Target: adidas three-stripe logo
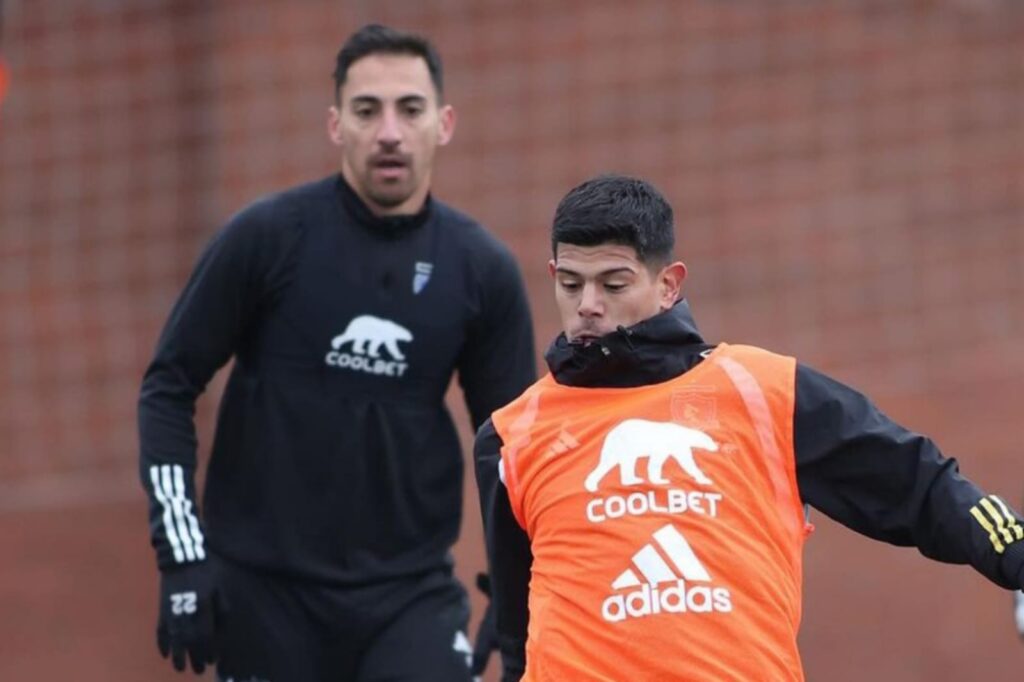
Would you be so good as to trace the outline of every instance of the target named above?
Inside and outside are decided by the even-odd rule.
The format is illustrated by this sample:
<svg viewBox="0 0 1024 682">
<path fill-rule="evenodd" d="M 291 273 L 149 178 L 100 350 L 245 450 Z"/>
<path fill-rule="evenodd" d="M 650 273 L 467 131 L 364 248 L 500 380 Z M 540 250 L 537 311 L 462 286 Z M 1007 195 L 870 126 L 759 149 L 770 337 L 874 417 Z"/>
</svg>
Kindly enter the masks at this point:
<svg viewBox="0 0 1024 682">
<path fill-rule="evenodd" d="M 186 497 L 183 468 L 179 465 L 164 464 L 151 466 L 149 471 L 155 497 L 163 509 L 163 526 L 175 560 L 182 563 L 205 559 L 204 539 L 199 527 L 198 521 L 192 510 L 192 501 Z"/>
<path fill-rule="evenodd" d="M 711 578 L 706 569 L 696 556 L 689 544 L 679 531 L 671 525 L 666 525 L 653 534 L 654 541 L 662 548 L 677 570 L 677 575 L 650 542 L 632 556 L 632 561 L 647 583 L 651 585 L 678 580 L 680 577 L 689 581 L 709 582 Z M 632 569 L 627 569 L 612 584 L 613 589 L 618 590 L 633 587 L 638 587 L 642 584 L 637 575 Z"/>
<path fill-rule="evenodd" d="M 1024 530 L 1014 515 L 1000 498 L 994 494 L 984 497 L 974 506 L 970 509 L 970 513 L 989 534 L 989 539 L 998 554 L 1002 554 L 1005 550 L 1005 546 L 1024 539 Z"/>
<path fill-rule="evenodd" d="M 551 457 L 562 454 L 580 446 L 579 441 L 563 426 L 557 437 L 547 449 L 546 456 Z"/>
</svg>

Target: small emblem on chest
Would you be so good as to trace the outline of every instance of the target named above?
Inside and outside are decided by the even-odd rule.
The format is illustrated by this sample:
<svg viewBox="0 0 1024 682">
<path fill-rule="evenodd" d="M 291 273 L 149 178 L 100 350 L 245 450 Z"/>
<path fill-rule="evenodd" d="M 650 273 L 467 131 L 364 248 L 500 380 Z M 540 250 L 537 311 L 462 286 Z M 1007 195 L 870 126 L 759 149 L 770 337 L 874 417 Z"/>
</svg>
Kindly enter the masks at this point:
<svg viewBox="0 0 1024 682">
<path fill-rule="evenodd" d="M 719 427 L 717 397 L 715 390 L 711 387 L 692 386 L 681 389 L 673 390 L 671 398 L 671 412 L 674 421 L 700 429 L 715 429 Z"/>
<path fill-rule="evenodd" d="M 426 286 L 430 279 L 433 268 L 433 264 L 419 261 L 415 263 L 412 284 L 412 290 L 414 294 L 419 294 Z"/>
</svg>

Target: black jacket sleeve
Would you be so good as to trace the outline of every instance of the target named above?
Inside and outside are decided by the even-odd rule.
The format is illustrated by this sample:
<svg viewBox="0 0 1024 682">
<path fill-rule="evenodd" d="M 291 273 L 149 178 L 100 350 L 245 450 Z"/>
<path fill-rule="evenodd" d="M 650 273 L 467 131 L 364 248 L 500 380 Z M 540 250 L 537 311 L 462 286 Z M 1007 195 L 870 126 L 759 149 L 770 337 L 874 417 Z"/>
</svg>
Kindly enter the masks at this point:
<svg viewBox="0 0 1024 682">
<path fill-rule="evenodd" d="M 1018 589 L 1024 580 L 1024 530 L 1020 517 L 995 495 L 987 495 L 959 474 L 956 459 L 946 459 L 931 440 L 908 430 L 889 419 L 861 393 L 801 364 L 796 369 L 794 440 L 798 485 L 803 501 L 857 532 L 895 545 L 916 546 L 925 556 L 945 562 L 971 565 L 992 581 L 1006 588 Z"/>
<path fill-rule="evenodd" d="M 503 443 L 488 419 L 477 434 L 474 450 L 475 470 L 486 539 L 486 546 L 491 578 L 491 597 L 495 610 L 499 647 L 503 664 L 502 682 L 516 682 L 524 674 L 528 618 L 528 592 L 533 559 L 528 536 L 513 515 L 506 489 L 499 475 L 500 451 Z"/>
<path fill-rule="evenodd" d="M 151 539 L 161 569 L 205 559 L 204 535 L 198 517 L 194 481 L 197 441 L 193 418 L 195 402 L 217 370 L 235 353 L 245 330 L 262 299 L 268 262 L 281 257 L 283 245 L 273 239 L 271 210 L 268 204 L 257 204 L 232 219 L 207 245 L 171 312 L 157 344 L 153 359 L 143 378 L 138 408 L 141 480 L 150 502 Z"/>
<path fill-rule="evenodd" d="M 481 293 L 477 303 L 478 314 L 471 324 L 458 363 L 459 378 L 475 431 L 495 411 L 513 400 L 536 380 L 536 362 L 533 330 L 526 291 L 517 263 L 505 247 L 495 242 L 493 251 L 481 255 L 476 264 Z"/>
</svg>

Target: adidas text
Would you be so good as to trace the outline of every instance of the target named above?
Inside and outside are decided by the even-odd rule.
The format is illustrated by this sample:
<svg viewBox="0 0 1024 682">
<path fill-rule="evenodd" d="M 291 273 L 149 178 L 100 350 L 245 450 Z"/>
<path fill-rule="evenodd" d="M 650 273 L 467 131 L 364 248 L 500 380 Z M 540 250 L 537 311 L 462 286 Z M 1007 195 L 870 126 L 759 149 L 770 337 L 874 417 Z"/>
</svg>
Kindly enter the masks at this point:
<svg viewBox="0 0 1024 682">
<path fill-rule="evenodd" d="M 688 587 L 684 580 L 678 579 L 674 586 L 663 588 L 644 584 L 634 591 L 625 594 L 613 595 L 607 598 L 602 604 L 602 617 L 609 622 L 620 622 L 629 618 L 637 618 L 664 613 L 708 613 L 712 612 L 727 613 L 732 612 L 731 594 L 727 588 L 703 586 Z"/>
</svg>

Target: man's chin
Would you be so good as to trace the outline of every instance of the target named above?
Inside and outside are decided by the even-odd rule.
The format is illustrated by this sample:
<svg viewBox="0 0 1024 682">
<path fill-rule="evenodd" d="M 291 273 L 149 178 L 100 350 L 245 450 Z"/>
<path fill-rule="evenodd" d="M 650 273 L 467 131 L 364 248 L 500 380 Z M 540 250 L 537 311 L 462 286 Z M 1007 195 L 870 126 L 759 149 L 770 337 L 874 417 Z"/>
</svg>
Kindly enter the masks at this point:
<svg viewBox="0 0 1024 682">
<path fill-rule="evenodd" d="M 369 195 L 374 201 L 383 205 L 395 206 L 399 205 L 408 199 L 412 195 L 412 190 L 403 183 L 396 182 L 392 183 L 384 182 L 379 182 L 371 184 Z"/>
<path fill-rule="evenodd" d="M 412 192 L 404 189 L 395 188 L 394 191 L 388 191 L 389 188 L 376 188 L 368 194 L 368 198 L 378 207 L 385 210 L 389 210 L 397 208 L 403 205 L 412 196 Z"/>
</svg>

